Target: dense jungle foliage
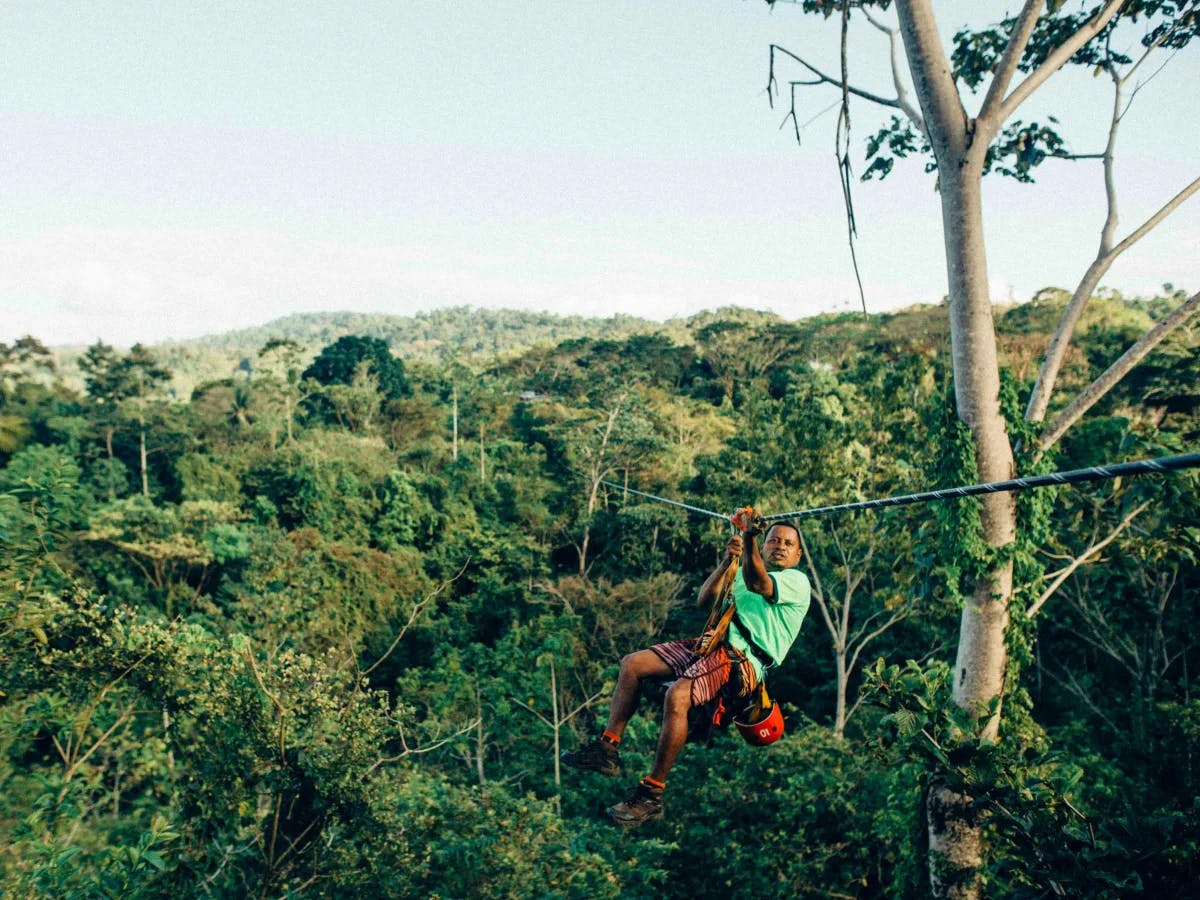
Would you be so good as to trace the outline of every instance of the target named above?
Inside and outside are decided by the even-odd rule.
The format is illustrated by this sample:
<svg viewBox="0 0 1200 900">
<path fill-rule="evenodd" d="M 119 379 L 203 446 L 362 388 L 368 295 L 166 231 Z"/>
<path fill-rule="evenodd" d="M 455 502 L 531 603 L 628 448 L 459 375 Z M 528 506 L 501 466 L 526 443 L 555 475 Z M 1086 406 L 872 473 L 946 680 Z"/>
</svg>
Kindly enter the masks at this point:
<svg viewBox="0 0 1200 900">
<path fill-rule="evenodd" d="M 519 316 L 504 318 L 502 337 L 427 333 L 437 353 L 410 352 L 380 331 L 337 329 L 318 345 L 282 330 L 221 348 L 229 370 L 180 396 L 176 349 L 88 347 L 66 379 L 34 338 L 0 346 L 0 891 L 7 897 L 717 897 L 916 897 L 927 892 L 922 793 L 933 774 L 969 787 L 990 845 L 985 889 L 993 896 L 1193 896 L 1200 878 L 1199 480 L 1196 471 L 1020 494 L 1025 529 L 1001 742 L 974 750 L 948 696 L 961 597 L 980 556 L 972 501 L 806 520 L 804 535 L 816 598 L 795 648 L 769 681 L 787 716 L 787 736 L 765 749 L 723 731 L 685 748 L 668 784 L 666 820 L 626 834 L 602 816 L 648 770 L 657 729 L 654 705 L 644 704 L 623 741 L 626 781 L 559 768 L 557 757 L 603 722 L 620 655 L 659 639 L 694 635 L 706 616 L 691 600 L 725 544 L 721 523 L 605 488 L 609 480 L 719 511 L 751 502 L 768 514 L 973 481 L 970 453 L 953 415 L 945 306 L 884 315 L 832 315 L 797 321 L 725 310 L 660 327 L 628 320 L 556 337 L 545 319 L 522 336 Z M 1195 331 L 1179 330 L 1044 459 L 1021 459 L 1027 473 L 1186 452 L 1200 435 L 1200 355 Z M 1064 391 L 1087 383 L 1179 298 L 1133 299 L 1098 297 L 1073 351 Z M 998 313 L 1013 422 L 1065 296 L 1051 291 Z"/>
</svg>

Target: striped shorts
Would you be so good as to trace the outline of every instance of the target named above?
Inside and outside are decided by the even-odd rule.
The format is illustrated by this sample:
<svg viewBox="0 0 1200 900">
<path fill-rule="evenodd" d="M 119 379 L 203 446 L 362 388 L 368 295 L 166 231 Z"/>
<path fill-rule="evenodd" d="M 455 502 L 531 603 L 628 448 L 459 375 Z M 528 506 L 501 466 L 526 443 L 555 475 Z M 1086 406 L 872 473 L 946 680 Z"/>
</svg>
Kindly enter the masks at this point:
<svg viewBox="0 0 1200 900">
<path fill-rule="evenodd" d="M 753 665 L 741 652 L 723 644 L 707 656 L 699 657 L 694 653 L 699 640 L 694 638 L 652 645 L 649 649 L 667 664 L 676 678 L 687 678 L 691 680 L 691 702 L 693 706 L 701 705 L 713 699 L 728 685 L 728 695 L 738 699 L 747 696 L 757 687 L 757 679 Z"/>
</svg>

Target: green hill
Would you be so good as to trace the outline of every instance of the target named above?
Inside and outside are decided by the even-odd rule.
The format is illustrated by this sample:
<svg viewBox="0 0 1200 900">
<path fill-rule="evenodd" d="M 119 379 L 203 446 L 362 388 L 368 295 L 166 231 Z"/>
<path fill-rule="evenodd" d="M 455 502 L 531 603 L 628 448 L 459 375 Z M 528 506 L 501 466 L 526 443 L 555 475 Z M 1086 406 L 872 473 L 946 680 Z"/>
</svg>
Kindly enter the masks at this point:
<svg viewBox="0 0 1200 900">
<path fill-rule="evenodd" d="M 434 362 L 450 359 L 479 361 L 518 354 L 533 347 L 583 337 L 621 338 L 662 329 L 658 323 L 623 315 L 601 318 L 562 316 L 546 312 L 482 309 L 460 306 L 406 316 L 345 311 L 292 314 L 255 327 L 231 330 L 190 340 L 154 344 L 155 355 L 174 373 L 173 393 L 185 399 L 198 384 L 230 377 L 253 368 L 258 351 L 271 339 L 291 339 L 301 346 L 305 357 L 310 360 L 323 347 L 348 334 L 374 337 L 387 341 L 393 353 L 404 359 Z M 59 361 L 68 384 L 82 385 L 75 363 L 84 347 L 58 348 Z"/>
<path fill-rule="evenodd" d="M 927 348 L 947 346 L 949 325 L 945 305 L 920 305 L 896 311 L 865 316 L 858 313 L 828 313 L 791 321 L 771 312 L 731 307 L 710 310 L 662 323 L 625 315 L 600 318 L 506 309 L 484 309 L 462 306 L 427 311 L 408 316 L 345 311 L 292 314 L 257 327 L 237 329 L 188 340 L 153 345 L 156 356 L 174 375 L 172 390 L 176 397 L 186 399 L 197 385 L 253 372 L 259 351 L 270 339 L 291 339 L 299 345 L 307 362 L 322 348 L 349 334 L 384 339 L 395 355 L 409 361 L 436 363 L 452 360 L 477 365 L 517 357 L 536 347 L 549 348 L 578 339 L 620 341 L 637 334 L 663 334 L 678 344 L 703 344 L 718 322 L 722 328 L 744 325 L 794 344 L 794 352 L 814 360 L 835 361 L 869 348 Z M 1045 290 L 1027 305 L 996 309 L 1002 352 L 1023 376 L 1040 352 L 1066 299 L 1062 291 Z M 1145 301 L 1113 297 L 1097 298 L 1089 312 L 1091 319 L 1108 323 L 1130 321 L 1140 332 L 1160 310 Z M 74 387 L 83 386 L 75 362 L 84 347 L 55 348 L 65 381 Z"/>
</svg>

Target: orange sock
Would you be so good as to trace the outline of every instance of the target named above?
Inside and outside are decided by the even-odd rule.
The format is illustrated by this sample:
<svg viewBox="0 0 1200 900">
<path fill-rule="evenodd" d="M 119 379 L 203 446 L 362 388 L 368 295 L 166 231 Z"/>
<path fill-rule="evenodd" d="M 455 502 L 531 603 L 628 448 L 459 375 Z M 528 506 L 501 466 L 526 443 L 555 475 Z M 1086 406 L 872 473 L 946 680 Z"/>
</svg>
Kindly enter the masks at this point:
<svg viewBox="0 0 1200 900">
<path fill-rule="evenodd" d="M 665 789 L 665 782 L 657 780 L 649 776 L 644 778 L 642 783 L 656 790 L 661 791 Z"/>
<path fill-rule="evenodd" d="M 619 745 L 621 741 L 621 736 L 614 733 L 608 730 L 605 730 L 602 735 L 603 739 L 615 746 Z"/>
</svg>

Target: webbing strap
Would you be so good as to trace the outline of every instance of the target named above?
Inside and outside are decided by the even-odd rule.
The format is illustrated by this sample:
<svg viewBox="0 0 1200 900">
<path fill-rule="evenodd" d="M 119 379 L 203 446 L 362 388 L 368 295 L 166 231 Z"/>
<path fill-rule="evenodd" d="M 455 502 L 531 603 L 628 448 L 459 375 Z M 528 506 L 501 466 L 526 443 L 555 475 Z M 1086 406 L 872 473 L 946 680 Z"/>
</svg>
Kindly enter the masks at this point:
<svg viewBox="0 0 1200 900">
<path fill-rule="evenodd" d="M 729 566 L 721 577 L 721 581 L 717 584 L 713 604 L 697 644 L 697 655 L 702 656 L 708 655 L 721 645 L 731 620 L 736 613 L 735 605 L 730 599 L 732 588 L 740 562 L 740 554 L 732 558 Z"/>
<path fill-rule="evenodd" d="M 749 648 L 759 660 L 764 664 L 764 668 L 768 668 L 775 667 L 777 664 L 771 654 L 764 650 L 753 638 L 748 628 L 735 613 L 732 620 L 739 633 L 746 642 Z"/>
</svg>

